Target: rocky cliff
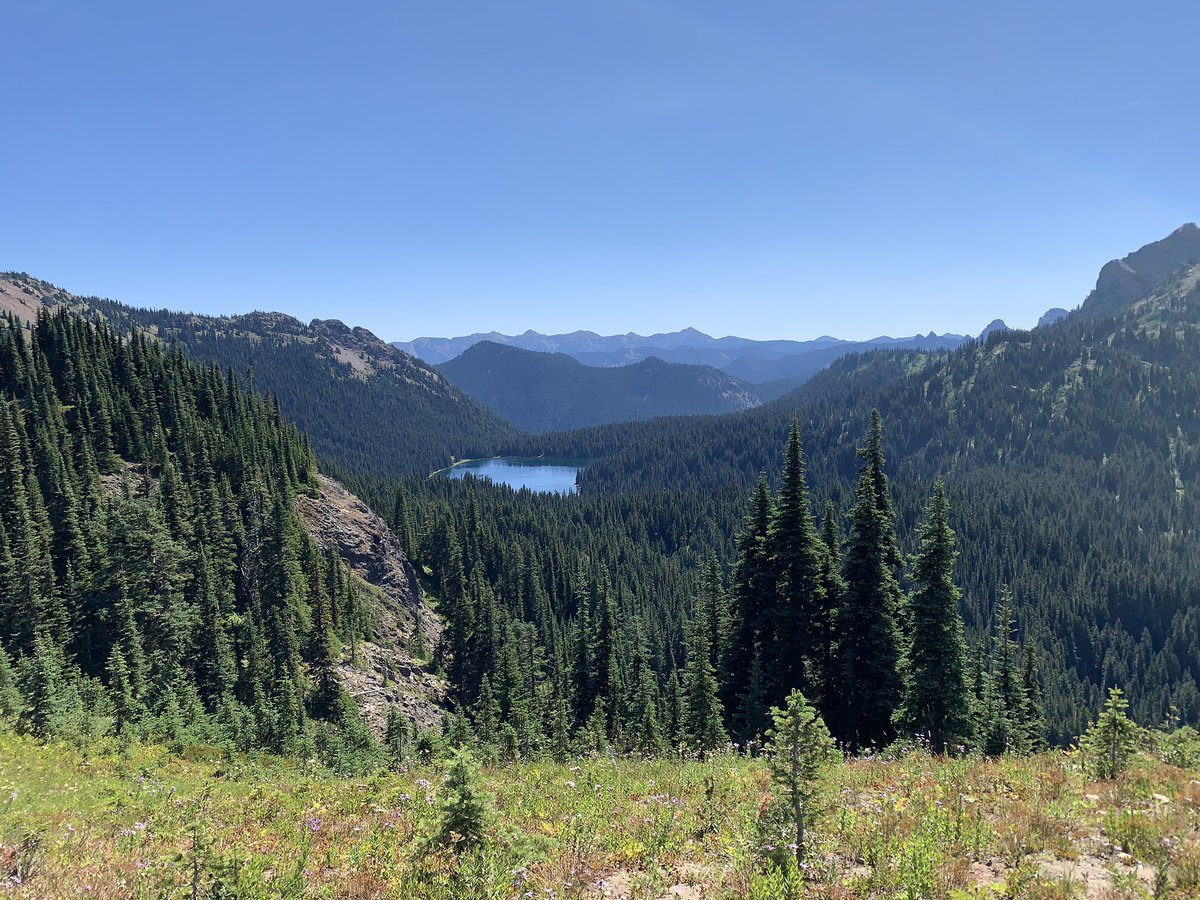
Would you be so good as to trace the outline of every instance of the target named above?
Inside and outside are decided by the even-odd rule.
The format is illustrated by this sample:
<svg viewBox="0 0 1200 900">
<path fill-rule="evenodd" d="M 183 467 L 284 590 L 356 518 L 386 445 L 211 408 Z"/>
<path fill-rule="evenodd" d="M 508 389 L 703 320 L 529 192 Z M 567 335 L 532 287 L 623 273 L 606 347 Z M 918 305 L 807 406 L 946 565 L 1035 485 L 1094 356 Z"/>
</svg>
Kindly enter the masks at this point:
<svg viewBox="0 0 1200 900">
<path fill-rule="evenodd" d="M 373 599 L 373 633 L 370 639 L 357 647 L 355 661 L 345 649 L 339 672 L 349 693 L 359 705 L 371 726 L 381 732 L 389 706 L 398 705 L 410 719 L 425 727 L 437 726 L 441 720 L 446 685 L 407 652 L 416 627 L 421 629 L 425 646 L 432 649 L 441 638 L 441 623 L 435 613 L 425 604 L 415 569 L 388 526 L 359 499 L 331 478 L 319 475 L 319 496 L 300 495 L 297 506 L 308 533 L 323 549 L 335 548 L 343 561 L 366 586 Z"/>
</svg>

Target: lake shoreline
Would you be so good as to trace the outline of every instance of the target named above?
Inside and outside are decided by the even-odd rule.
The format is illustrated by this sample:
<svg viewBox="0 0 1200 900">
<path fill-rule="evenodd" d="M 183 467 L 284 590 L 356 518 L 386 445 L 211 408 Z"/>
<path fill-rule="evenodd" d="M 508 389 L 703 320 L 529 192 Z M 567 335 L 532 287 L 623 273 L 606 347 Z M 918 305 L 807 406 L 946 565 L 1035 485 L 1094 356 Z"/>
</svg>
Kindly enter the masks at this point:
<svg viewBox="0 0 1200 900">
<path fill-rule="evenodd" d="M 579 492 L 576 481 L 578 471 L 588 464 L 591 460 L 569 459 L 548 459 L 544 456 L 534 457 L 495 457 L 460 460 L 448 467 L 436 471 L 428 477 L 440 476 L 460 479 L 465 478 L 469 472 L 474 477 L 485 478 L 496 484 L 503 484 L 516 490 L 527 489 L 536 492 L 569 495 Z"/>
</svg>

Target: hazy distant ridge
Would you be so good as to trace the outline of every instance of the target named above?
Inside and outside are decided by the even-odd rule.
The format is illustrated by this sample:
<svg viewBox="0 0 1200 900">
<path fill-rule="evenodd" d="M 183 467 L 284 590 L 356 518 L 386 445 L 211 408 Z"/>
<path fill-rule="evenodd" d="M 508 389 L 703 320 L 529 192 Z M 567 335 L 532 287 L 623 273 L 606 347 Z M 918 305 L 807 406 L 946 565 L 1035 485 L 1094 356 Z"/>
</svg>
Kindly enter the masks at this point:
<svg viewBox="0 0 1200 900">
<path fill-rule="evenodd" d="M 395 342 L 394 346 L 436 366 L 454 359 L 481 341 L 539 352 L 565 354 L 590 367 L 629 366 L 653 357 L 672 363 L 711 366 L 742 380 L 757 384 L 779 382 L 795 386 L 846 353 L 882 348 L 935 350 L 952 349 L 970 338 L 965 335 L 933 333 L 896 338 L 881 336 L 868 341 L 847 341 L 825 335 L 808 341 L 781 340 L 762 341 L 734 336 L 715 338 L 690 327 L 680 331 L 643 336 L 633 333 L 603 336 L 587 330 L 548 336 L 531 330 L 515 336 L 490 332 L 450 338 L 421 337 L 409 342 Z"/>
</svg>

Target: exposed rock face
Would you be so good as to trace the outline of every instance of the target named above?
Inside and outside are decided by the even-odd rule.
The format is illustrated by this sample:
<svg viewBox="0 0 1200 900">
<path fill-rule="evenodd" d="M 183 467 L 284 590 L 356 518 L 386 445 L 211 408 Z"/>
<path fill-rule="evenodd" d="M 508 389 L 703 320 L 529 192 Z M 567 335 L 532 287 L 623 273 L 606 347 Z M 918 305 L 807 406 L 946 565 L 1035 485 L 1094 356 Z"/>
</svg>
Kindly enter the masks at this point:
<svg viewBox="0 0 1200 900">
<path fill-rule="evenodd" d="M 421 609 L 423 601 L 415 570 L 401 548 L 398 540 L 382 520 L 359 499 L 337 482 L 320 474 L 318 480 L 321 495 L 317 500 L 302 494 L 298 499 L 301 514 L 312 537 L 325 549 L 336 546 L 342 558 L 352 570 L 367 582 L 381 589 L 398 603 L 412 610 Z"/>
<path fill-rule="evenodd" d="M 1118 314 L 1130 304 L 1149 294 L 1174 272 L 1200 262 L 1200 228 L 1189 222 L 1177 229 L 1164 239 L 1147 245 L 1119 260 L 1110 261 L 1101 269 L 1095 289 L 1084 301 L 1082 309 L 1088 315 L 1106 316 Z"/>
<path fill-rule="evenodd" d="M 1050 309 L 1040 317 L 1036 327 L 1041 327 L 1049 325 L 1068 315 L 1069 311 L 1065 309 L 1056 307 Z"/>
<path fill-rule="evenodd" d="M 980 334 L 980 340 L 985 340 L 992 332 L 1009 330 L 1007 324 L 1001 319 L 995 319 L 986 326 Z"/>
<path fill-rule="evenodd" d="M 376 628 L 371 640 L 357 647 L 357 660 L 351 660 L 346 650 L 339 668 L 343 683 L 375 730 L 382 731 L 389 706 L 396 705 L 411 719 L 426 728 L 439 725 L 446 685 L 410 656 L 405 648 L 419 625 L 427 648 L 432 648 L 441 639 L 441 621 L 424 602 L 415 569 L 388 526 L 359 499 L 331 478 L 318 476 L 320 497 L 301 495 L 296 503 L 308 533 L 324 549 L 334 548 L 353 573 L 377 590 Z"/>
</svg>

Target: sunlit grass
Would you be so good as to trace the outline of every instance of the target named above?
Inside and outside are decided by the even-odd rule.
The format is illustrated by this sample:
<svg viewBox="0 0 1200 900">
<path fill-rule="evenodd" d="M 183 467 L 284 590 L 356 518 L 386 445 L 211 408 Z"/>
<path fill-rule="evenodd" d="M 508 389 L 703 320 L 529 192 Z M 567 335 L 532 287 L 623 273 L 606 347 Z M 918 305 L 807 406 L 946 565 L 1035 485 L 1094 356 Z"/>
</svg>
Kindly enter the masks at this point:
<svg viewBox="0 0 1200 900">
<path fill-rule="evenodd" d="M 464 855 L 436 845 L 441 769 L 428 765 L 359 779 L 337 778 L 309 766 L 195 751 L 185 760 L 154 747 L 102 744 L 88 752 L 0 734 L 0 892 L 17 897 L 192 897 L 249 897 L 759 897 L 1055 897 L 1200 895 L 1200 786 L 1195 773 L 1142 758 L 1117 782 L 1091 782 L 1070 754 L 1049 753 L 1026 759 L 936 759 L 918 752 L 896 760 L 858 760 L 830 765 L 822 777 L 820 808 L 803 872 L 773 867 L 783 828 L 772 803 L 770 779 L 762 763 L 730 755 L 699 761 L 592 758 L 565 764 L 534 762 L 483 770 L 487 790 L 495 797 L 497 827 L 485 850 Z"/>
</svg>

